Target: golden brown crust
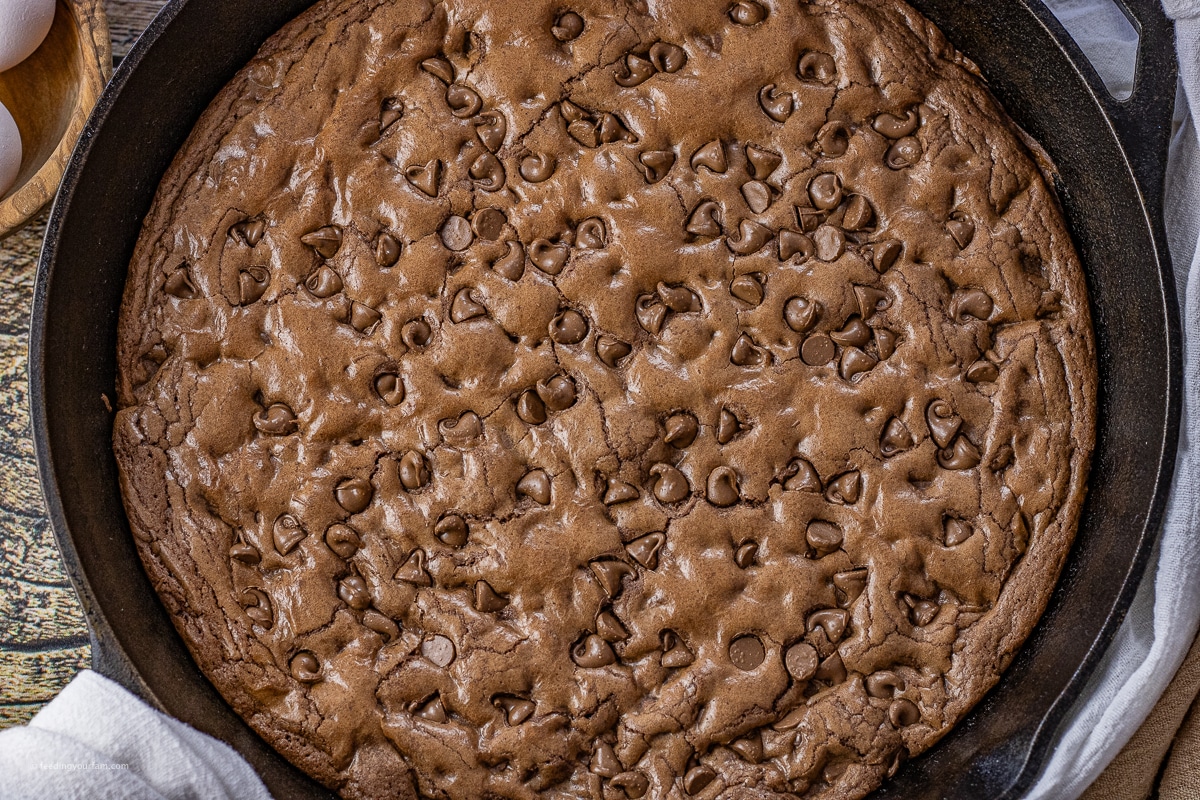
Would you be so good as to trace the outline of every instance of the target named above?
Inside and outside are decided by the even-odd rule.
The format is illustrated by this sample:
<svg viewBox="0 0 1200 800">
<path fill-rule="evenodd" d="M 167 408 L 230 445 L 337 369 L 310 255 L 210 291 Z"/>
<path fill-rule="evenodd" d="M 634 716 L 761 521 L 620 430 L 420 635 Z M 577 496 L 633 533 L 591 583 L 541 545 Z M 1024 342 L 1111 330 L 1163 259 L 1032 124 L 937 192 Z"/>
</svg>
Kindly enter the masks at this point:
<svg viewBox="0 0 1200 800">
<path fill-rule="evenodd" d="M 203 671 L 249 723 L 293 762 L 347 797 L 863 797 L 904 757 L 930 747 L 994 684 L 1044 609 L 1075 532 L 1094 435 L 1096 377 L 1083 274 L 1054 198 L 1022 136 L 939 31 L 905 5 L 887 2 L 621 4 L 525 2 L 398 3 L 325 0 L 280 31 L 213 103 L 166 175 L 135 252 L 121 314 L 119 401 L 114 440 L 127 510 L 148 572 Z"/>
</svg>

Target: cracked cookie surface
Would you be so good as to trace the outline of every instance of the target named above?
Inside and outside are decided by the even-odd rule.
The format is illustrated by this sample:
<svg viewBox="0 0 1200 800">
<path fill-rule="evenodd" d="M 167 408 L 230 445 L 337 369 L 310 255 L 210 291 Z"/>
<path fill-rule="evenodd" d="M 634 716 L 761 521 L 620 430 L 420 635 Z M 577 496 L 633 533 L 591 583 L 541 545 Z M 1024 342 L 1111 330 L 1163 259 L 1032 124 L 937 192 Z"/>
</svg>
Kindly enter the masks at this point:
<svg viewBox="0 0 1200 800">
<path fill-rule="evenodd" d="M 860 798 L 945 733 L 998 679 L 1045 606 L 1075 531 L 1094 434 L 1095 368 L 1083 273 L 1038 162 L 1047 163 L 1005 116 L 966 60 L 907 5 L 887 2 L 379 2 L 324 0 L 280 31 L 214 101 L 164 178 L 136 249 L 122 308 L 115 446 L 127 511 L 146 569 L 202 669 L 246 721 L 292 761 L 348 798 Z"/>
</svg>

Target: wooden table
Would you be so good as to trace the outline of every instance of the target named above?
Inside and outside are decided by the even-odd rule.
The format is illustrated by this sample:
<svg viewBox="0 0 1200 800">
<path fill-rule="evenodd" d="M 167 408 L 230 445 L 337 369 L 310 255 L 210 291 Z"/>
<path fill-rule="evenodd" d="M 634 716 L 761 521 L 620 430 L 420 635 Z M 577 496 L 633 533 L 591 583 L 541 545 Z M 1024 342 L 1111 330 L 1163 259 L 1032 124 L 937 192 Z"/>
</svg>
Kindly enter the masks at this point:
<svg viewBox="0 0 1200 800">
<path fill-rule="evenodd" d="M 0 729 L 26 721 L 90 661 L 87 628 L 75 593 L 68 581 L 47 520 L 35 466 L 28 411 L 27 361 L 28 329 L 36 267 L 47 215 L 44 211 L 28 228 L 0 243 Z M 105 0 L 116 56 L 122 56 L 166 0 Z"/>
</svg>

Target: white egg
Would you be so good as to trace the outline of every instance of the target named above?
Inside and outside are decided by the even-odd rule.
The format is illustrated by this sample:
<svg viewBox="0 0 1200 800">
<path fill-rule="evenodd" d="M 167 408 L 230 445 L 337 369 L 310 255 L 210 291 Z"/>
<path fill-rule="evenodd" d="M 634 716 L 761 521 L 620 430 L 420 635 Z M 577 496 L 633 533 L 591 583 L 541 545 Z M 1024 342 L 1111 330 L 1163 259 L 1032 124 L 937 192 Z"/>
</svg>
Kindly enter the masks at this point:
<svg viewBox="0 0 1200 800">
<path fill-rule="evenodd" d="M 11 114 L 4 105 L 0 103 L 0 197 L 4 196 L 14 183 L 19 172 L 22 158 L 22 142 L 19 130 Z"/>
<path fill-rule="evenodd" d="M 55 14 L 56 0 L 0 0 L 0 72 L 7 70 L 28 58 L 40 45 L 50 30 Z"/>
</svg>

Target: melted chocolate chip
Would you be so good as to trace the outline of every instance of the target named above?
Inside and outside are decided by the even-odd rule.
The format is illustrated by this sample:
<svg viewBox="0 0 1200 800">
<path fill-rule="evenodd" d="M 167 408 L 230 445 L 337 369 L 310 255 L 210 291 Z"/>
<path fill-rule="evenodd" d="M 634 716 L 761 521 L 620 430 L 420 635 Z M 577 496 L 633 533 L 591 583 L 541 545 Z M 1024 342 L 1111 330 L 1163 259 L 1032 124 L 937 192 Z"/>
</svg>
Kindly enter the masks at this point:
<svg viewBox="0 0 1200 800">
<path fill-rule="evenodd" d="M 756 764 L 761 762 L 764 757 L 764 746 L 761 731 L 755 731 L 750 734 L 731 743 L 729 747 L 742 758 L 751 763 Z"/>
<path fill-rule="evenodd" d="M 868 575 L 867 569 L 862 568 L 844 572 L 838 573 L 833 576 L 833 584 L 841 594 L 842 599 L 840 605 L 847 607 L 853 604 L 865 591 Z"/>
<path fill-rule="evenodd" d="M 800 351 L 802 360 L 809 366 L 819 366 L 827 364 L 836 356 L 836 346 L 832 340 L 824 334 L 817 333 L 809 336 L 805 339 Z"/>
<path fill-rule="evenodd" d="M 322 677 L 322 670 L 321 665 L 316 655 L 309 651 L 303 650 L 292 657 L 289 663 L 290 671 L 293 678 L 302 683 L 314 683 L 320 681 Z"/>
<path fill-rule="evenodd" d="M 806 623 L 806 628 L 810 633 L 815 632 L 818 628 L 822 630 L 830 643 L 835 644 L 841 641 L 845 634 L 850 620 L 848 612 L 844 609 L 822 609 L 810 614 Z"/>
<path fill-rule="evenodd" d="M 808 525 L 806 531 L 806 540 L 809 545 L 816 553 L 818 557 L 823 557 L 835 551 L 841 547 L 844 540 L 843 532 L 836 524 L 822 520 L 813 520 Z"/>
<path fill-rule="evenodd" d="M 531 154 L 522 159 L 519 166 L 519 172 L 522 178 L 531 183 L 538 183 L 546 181 L 553 175 L 556 165 L 556 161 L 553 157 L 542 154 Z"/>
<path fill-rule="evenodd" d="M 409 347 L 413 349 L 418 349 L 427 345 L 430 341 L 432 337 L 432 330 L 429 324 L 423 319 L 417 318 L 408 322 L 402 327 L 401 334 L 402 341 Z"/>
<path fill-rule="evenodd" d="M 597 355 L 609 368 L 616 368 L 621 360 L 627 357 L 632 351 L 631 345 L 609 336 L 598 336 L 596 344 Z"/>
<path fill-rule="evenodd" d="M 354 478 L 348 478 L 339 483 L 334 492 L 336 500 L 341 507 L 352 514 L 360 513 L 367 508 L 373 496 L 373 487 L 366 478 L 358 477 Z"/>
<path fill-rule="evenodd" d="M 474 412 L 469 410 L 463 412 L 459 417 L 442 419 L 438 423 L 438 430 L 445 442 L 452 446 L 461 447 L 469 445 L 482 434 L 482 419 Z"/>
<path fill-rule="evenodd" d="M 962 425 L 962 420 L 948 403 L 939 399 L 930 403 L 926 411 L 926 419 L 932 438 L 939 448 L 945 449 L 949 446 Z"/>
<path fill-rule="evenodd" d="M 572 648 L 571 655 L 573 661 L 580 667 L 587 669 L 601 668 L 616 663 L 616 656 L 610 644 L 602 638 L 596 634 L 588 634 Z"/>
<path fill-rule="evenodd" d="M 728 163 L 724 143 L 718 139 L 709 142 L 695 151 L 690 160 L 690 165 L 693 171 L 699 172 L 700 167 L 704 167 L 713 172 L 719 174 L 725 173 L 728 168 Z"/>
<path fill-rule="evenodd" d="M 798 333 L 804 333 L 810 330 L 816 323 L 820 315 L 821 307 L 819 302 L 811 301 L 806 298 L 797 296 L 788 300 L 784 308 L 784 320 L 790 329 Z M 832 356 L 831 354 L 819 363 L 827 363 Z"/>
<path fill-rule="evenodd" d="M 384 269 L 390 268 L 397 263 L 401 254 L 401 246 L 398 240 L 388 232 L 384 231 L 379 234 L 376 240 L 375 255 L 377 264 Z"/>
<path fill-rule="evenodd" d="M 594 747 L 589 766 L 591 772 L 604 777 L 613 778 L 622 772 L 623 767 L 618 759 L 612 746 L 606 742 L 600 740 Z"/>
<path fill-rule="evenodd" d="M 261 219 L 248 219 L 230 226 L 229 235 L 249 247 L 254 248 L 261 241 L 266 231 L 266 222 Z"/>
<path fill-rule="evenodd" d="M 730 361 L 737 366 L 748 367 L 760 367 L 770 362 L 769 352 L 756 344 L 748 334 L 742 333 L 735 342 L 731 350 Z"/>
<path fill-rule="evenodd" d="M 704 200 L 698 204 L 689 216 L 685 226 L 687 232 L 696 236 L 700 236 L 716 238 L 722 235 L 721 221 L 723 214 L 719 205 L 714 200 Z"/>
<path fill-rule="evenodd" d="M 602 611 L 597 615 L 595 625 L 597 634 L 607 641 L 614 642 L 625 640 L 629 635 L 624 626 L 610 608 Z"/>
<path fill-rule="evenodd" d="M 905 689 L 905 681 L 895 673 L 889 670 L 883 670 L 872 673 L 864 681 L 865 688 L 869 696 L 884 699 L 889 699 Z"/>
<path fill-rule="evenodd" d="M 951 214 L 951 218 L 946 223 L 946 229 L 960 249 L 964 249 L 973 241 L 975 234 L 975 223 L 961 211 L 956 211 Z"/>
<path fill-rule="evenodd" d="M 778 90 L 776 84 L 772 83 L 764 86 L 759 90 L 758 97 L 760 106 L 767 116 L 774 121 L 781 124 L 786 122 L 795 111 L 795 99 L 792 94 Z"/>
<path fill-rule="evenodd" d="M 737 547 L 734 556 L 734 561 L 737 566 L 742 569 L 747 569 L 754 565 L 758 549 L 758 544 L 752 540 L 743 543 Z"/>
<path fill-rule="evenodd" d="M 171 295 L 180 299 L 193 299 L 197 297 L 198 293 L 192 281 L 188 266 L 185 264 L 178 267 L 168 275 L 164 283 L 164 291 Z"/>
<path fill-rule="evenodd" d="M 845 154 L 849 149 L 851 130 L 846 124 L 838 121 L 833 121 L 825 124 L 817 133 L 814 144 L 818 153 L 827 158 L 836 158 Z"/>
<path fill-rule="evenodd" d="M 460 515 L 451 513 L 439 520 L 434 529 L 435 536 L 442 542 L 451 547 L 462 547 L 467 543 L 469 530 L 467 522 Z"/>
<path fill-rule="evenodd" d="M 907 427 L 899 418 L 892 417 L 884 428 L 880 438 L 880 452 L 886 458 L 891 458 L 910 448 L 916 443 Z"/>
<path fill-rule="evenodd" d="M 282 403 L 273 403 L 253 417 L 254 427 L 261 433 L 274 436 L 284 436 L 295 432 L 298 428 L 299 423 L 295 415 L 287 405 Z"/>
<path fill-rule="evenodd" d="M 416 717 L 429 722 L 443 724 L 449 721 L 449 717 L 447 713 L 443 702 L 439 694 L 435 694 L 422 703 L 413 704 L 412 712 Z"/>
<path fill-rule="evenodd" d="M 607 244 L 607 229 L 602 219 L 594 217 L 580 223 L 575 234 L 575 243 L 577 247 L 584 249 L 603 249 Z"/>
<path fill-rule="evenodd" d="M 739 225 L 739 234 L 737 238 L 727 238 L 726 243 L 730 250 L 741 256 L 750 255 L 759 251 L 770 242 L 773 237 L 771 229 L 753 220 L 746 219 L 741 221 Z"/>
<path fill-rule="evenodd" d="M 450 308 L 450 318 L 452 322 L 459 323 L 485 316 L 488 310 L 480 303 L 475 300 L 473 294 L 473 289 L 468 287 L 459 290 L 455 296 Z"/>
<path fill-rule="evenodd" d="M 537 239 L 530 245 L 529 252 L 530 261 L 539 269 L 549 275 L 556 276 L 560 274 L 564 268 L 570 255 L 569 247 L 564 243 L 555 243 L 545 239 Z"/>
<path fill-rule="evenodd" d="M 654 476 L 653 487 L 653 492 L 658 501 L 665 504 L 669 504 L 681 502 L 690 496 L 691 488 L 689 483 L 683 473 L 671 465 L 659 463 L 650 468 L 650 474 Z"/>
<path fill-rule="evenodd" d="M 888 329 L 880 328 L 876 328 L 874 332 L 877 353 L 881 360 L 885 360 L 891 357 L 895 351 L 898 342 L 898 338 L 896 334 Z"/>
<path fill-rule="evenodd" d="M 885 155 L 885 162 L 890 169 L 900 170 L 914 166 L 919 162 L 923 154 L 923 148 L 919 140 L 914 137 L 905 137 L 895 142 L 890 146 Z"/>
<path fill-rule="evenodd" d="M 440 160 L 434 159 L 423 165 L 412 165 L 406 168 L 405 175 L 409 182 L 427 196 L 432 198 L 437 196 L 442 172 L 442 164 Z"/>
<path fill-rule="evenodd" d="M 658 554 L 665 541 L 665 534 L 661 532 L 653 532 L 633 540 L 626 545 L 626 551 L 633 560 L 643 567 L 650 570 L 656 570 L 658 565 Z"/>
<path fill-rule="evenodd" d="M 900 243 L 893 240 L 885 240 L 874 245 L 872 251 L 872 264 L 880 274 L 886 273 L 895 263 L 902 253 L 903 247 Z"/>
<path fill-rule="evenodd" d="M 522 421 L 532 425 L 539 425 L 545 422 L 547 417 L 544 403 L 534 390 L 527 390 L 519 396 L 516 405 L 517 415 Z"/>
<path fill-rule="evenodd" d="M 964 521 L 953 517 L 945 517 L 943 524 L 943 536 L 945 547 L 954 547 L 964 542 L 972 536 L 974 531 L 971 525 Z"/>
<path fill-rule="evenodd" d="M 689 795 L 695 795 L 699 793 L 709 786 L 716 778 L 716 774 L 711 768 L 701 765 L 692 768 L 685 774 L 682 783 L 685 792 Z"/>
<path fill-rule="evenodd" d="M 729 289 L 731 295 L 753 307 L 761 304 L 764 298 L 764 289 L 761 278 L 754 274 L 738 276 L 731 281 Z"/>
<path fill-rule="evenodd" d="M 745 430 L 745 426 L 732 411 L 727 408 L 722 408 L 718 417 L 718 422 L 716 428 L 716 438 L 719 444 L 725 445 L 732 440 L 737 435 Z"/>
<path fill-rule="evenodd" d="M 489 152 L 485 152 L 475 159 L 470 166 L 468 173 L 470 177 L 478 187 L 485 191 L 492 192 L 498 191 L 504 187 L 506 179 L 506 172 L 500 160 L 493 154 Z"/>
<path fill-rule="evenodd" d="M 612 779 L 612 784 L 623 791 L 632 800 L 637 800 L 645 795 L 649 788 L 649 781 L 640 771 L 631 771 L 619 775 Z"/>
<path fill-rule="evenodd" d="M 752 634 L 747 634 L 734 639 L 729 648 L 729 657 L 734 666 L 744 671 L 752 671 L 761 665 L 765 659 L 766 652 L 762 642 L 758 637 Z"/>
<path fill-rule="evenodd" d="M 764 182 L 755 180 L 748 182 L 741 187 L 741 193 L 751 211 L 757 214 L 765 212 L 771 204 L 773 197 L 771 188 Z"/>
<path fill-rule="evenodd" d="M 724 508 L 736 504 L 740 498 L 737 473 L 731 467 L 724 466 L 713 469 L 708 478 L 706 489 L 706 497 L 712 505 Z"/>
<path fill-rule="evenodd" d="M 687 63 L 687 55 L 683 48 L 675 44 L 659 41 L 652 45 L 649 50 L 649 58 L 654 67 L 660 72 L 670 74 L 677 72 Z"/>
<path fill-rule="evenodd" d="M 910 700 L 904 698 L 900 698 L 893 701 L 888 710 L 888 717 L 894 727 L 904 727 L 915 724 L 921 720 L 920 712 L 917 706 Z"/>
<path fill-rule="evenodd" d="M 541 469 L 533 469 L 526 473 L 515 486 L 518 496 L 525 496 L 537 503 L 544 506 L 549 504 L 551 499 L 551 481 L 547 473 Z"/>
<path fill-rule="evenodd" d="M 861 375 L 873 369 L 878 363 L 877 359 L 857 347 L 846 347 L 843 351 L 839 366 L 839 374 L 845 381 L 853 381 Z"/>
<path fill-rule="evenodd" d="M 549 327 L 549 335 L 554 342 L 568 345 L 577 344 L 582 341 L 587 335 L 589 328 L 587 321 L 580 313 L 572 309 L 568 309 L 563 311 L 552 320 Z"/>
<path fill-rule="evenodd" d="M 428 484 L 430 477 L 428 466 L 423 456 L 415 451 L 408 451 L 401 458 L 398 465 L 398 472 L 401 484 L 406 490 L 412 491 L 423 487 Z"/>
<path fill-rule="evenodd" d="M 858 193 L 850 196 L 845 209 L 842 224 L 843 229 L 847 231 L 859 231 L 873 227 L 875 219 L 875 211 L 867 199 Z"/>
<path fill-rule="evenodd" d="M 671 286 L 664 283 L 659 283 L 656 289 L 658 296 L 666 307 L 671 311 L 678 313 L 698 312 L 702 309 L 699 297 L 685 286 Z"/>
<path fill-rule="evenodd" d="M 509 600 L 494 589 L 487 581 L 478 580 L 474 588 L 474 606 L 478 611 L 486 613 L 493 613 L 501 611 L 508 605 Z"/>
<path fill-rule="evenodd" d="M 552 35 L 559 41 L 565 43 L 576 39 L 583 33 L 585 26 L 584 19 L 577 13 L 573 11 L 565 11 L 558 16 L 551 30 Z"/>
<path fill-rule="evenodd" d="M 674 152 L 666 150 L 642 152 L 639 156 L 639 167 L 647 182 L 651 184 L 657 183 L 664 179 L 674 165 L 676 157 Z"/>
<path fill-rule="evenodd" d="M 966 371 L 965 376 L 967 380 L 973 383 L 986 383 L 995 382 L 999 377 L 999 371 L 995 364 L 985 360 L 980 360 L 973 363 Z"/>
<path fill-rule="evenodd" d="M 577 390 L 574 380 L 568 376 L 559 375 L 547 380 L 539 381 L 536 386 L 537 395 L 551 411 L 561 412 L 573 406 L 577 398 Z"/>
<path fill-rule="evenodd" d="M 249 566 L 255 566 L 261 562 L 261 555 L 256 547 L 247 543 L 241 542 L 235 544 L 230 548 L 229 555 L 231 559 Z"/>
<path fill-rule="evenodd" d="M 610 506 L 632 501 L 639 497 L 639 492 L 633 485 L 614 477 L 609 477 L 606 483 L 606 489 L 601 500 L 606 506 Z"/>
<path fill-rule="evenodd" d="M 301 237 L 301 242 L 315 251 L 321 258 L 330 259 L 336 255 L 342 244 L 343 234 L 340 226 L 330 225 L 315 230 Z"/>
<path fill-rule="evenodd" d="M 664 442 L 680 449 L 688 448 L 694 441 L 699 431 L 699 426 L 696 420 L 692 415 L 685 412 L 681 412 L 672 415 L 664 422 Z"/>
<path fill-rule="evenodd" d="M 986 321 L 990 318 L 994 310 L 994 303 L 988 294 L 979 289 L 972 288 L 956 290 L 951 300 L 950 311 L 951 317 L 960 323 L 966 323 L 974 319 Z"/>
<path fill-rule="evenodd" d="M 515 282 L 521 278 L 525 269 L 525 248 L 519 241 L 508 241 L 505 254 L 497 258 L 491 265 L 492 270 L 507 280 Z"/>
<path fill-rule="evenodd" d="M 960 435 L 954 441 L 951 448 L 940 450 L 937 455 L 937 461 L 942 468 L 949 470 L 964 470 L 971 469 L 977 466 L 981 459 L 981 455 L 977 447 L 964 436 Z"/>
<path fill-rule="evenodd" d="M 241 270 L 238 275 L 239 289 L 239 303 L 244 306 L 258 301 L 265 293 L 270 283 L 270 272 L 266 267 L 258 266 L 252 266 Z"/>
<path fill-rule="evenodd" d="M 830 481 L 825 493 L 826 498 L 832 503 L 852 505 L 858 501 L 861 490 L 861 477 L 859 471 L 855 470 L 843 474 Z"/>
<path fill-rule="evenodd" d="M 804 491 L 820 493 L 822 489 L 822 484 L 817 472 L 810 462 L 803 458 L 796 458 L 791 461 L 785 473 L 784 489 L 788 491 Z"/>
<path fill-rule="evenodd" d="M 808 195 L 814 207 L 821 210 L 830 210 L 835 208 L 842 202 L 843 192 L 841 181 L 837 174 L 825 173 L 813 178 L 808 187 Z"/>
<path fill-rule="evenodd" d="M 325 532 L 324 541 L 330 550 L 343 559 L 350 559 L 362 545 L 362 541 L 358 533 L 348 525 L 338 523 L 330 526 Z"/>
<path fill-rule="evenodd" d="M 450 108 L 453 115 L 459 118 L 468 118 L 473 116 L 482 109 L 482 101 L 477 92 L 471 88 L 459 83 L 453 83 L 447 87 L 445 98 L 447 104 Z"/>
<path fill-rule="evenodd" d="M 382 318 L 382 314 L 376 309 L 356 301 L 352 301 L 350 311 L 350 315 L 349 324 L 360 333 L 368 333 L 374 326 L 380 322 Z"/>
<path fill-rule="evenodd" d="M 493 700 L 494 704 L 504 713 L 506 722 L 510 726 L 520 725 L 532 717 L 536 709 L 535 704 L 528 699 L 510 695 L 498 695 Z"/>
<path fill-rule="evenodd" d="M 871 329 L 865 324 L 860 316 L 854 315 L 849 318 L 843 328 L 830 334 L 830 338 L 835 342 L 845 347 L 863 347 L 871 341 Z"/>
<path fill-rule="evenodd" d="M 674 630 L 665 630 L 659 635 L 662 648 L 661 665 L 665 668 L 672 669 L 686 667 L 693 663 L 696 657 Z"/>
<path fill-rule="evenodd" d="M 274 625 L 274 615 L 271 602 L 267 595 L 259 589 L 247 588 L 239 596 L 238 601 L 249 619 L 255 624 L 269 630 Z"/>
<path fill-rule="evenodd" d="M 651 78 L 656 73 L 656 69 L 649 59 L 629 52 L 624 58 L 614 77 L 615 82 L 620 86 L 629 88 L 638 86 Z"/>
<path fill-rule="evenodd" d="M 451 63 L 443 57 L 434 57 L 424 60 L 420 65 L 422 70 L 434 76 L 444 83 L 448 84 L 453 82 L 455 78 L 455 70 Z"/>
<path fill-rule="evenodd" d="M 730 7 L 728 14 L 732 21 L 742 26 L 755 26 L 767 18 L 767 11 L 764 6 L 754 0 L 741 0 Z"/>
<path fill-rule="evenodd" d="M 342 579 L 339 583 L 337 591 L 339 598 L 352 609 L 360 611 L 365 610 L 371 603 L 371 596 L 365 580 L 361 576 L 353 575 Z"/>
<path fill-rule="evenodd" d="M 899 139 L 909 136 L 915 132 L 919 123 L 919 117 L 915 109 L 910 109 L 905 112 L 905 116 L 901 117 L 885 112 L 876 116 L 872 122 L 872 127 L 879 133 L 891 139 Z"/>
<path fill-rule="evenodd" d="M 816 257 L 822 261 L 831 262 L 840 258 L 845 251 L 846 245 L 845 235 L 841 229 L 827 224 L 819 227 L 813 235 Z"/>
<path fill-rule="evenodd" d="M 750 169 L 751 176 L 757 181 L 766 181 L 779 167 L 782 163 L 783 159 L 780 154 L 753 144 L 747 144 L 744 150 Z"/>
<path fill-rule="evenodd" d="M 319 299 L 325 299 L 342 291 L 344 284 L 340 275 L 327 265 L 322 265 L 305 281 L 305 285 L 309 292 Z"/>
<path fill-rule="evenodd" d="M 911 595 L 905 595 L 904 600 L 910 608 L 910 619 L 915 626 L 920 627 L 926 626 L 933 622 L 940 610 L 940 606 L 934 601 L 916 598 Z"/>
<path fill-rule="evenodd" d="M 432 578 L 426 568 L 427 559 L 425 553 L 421 548 L 412 550 L 405 562 L 400 566 L 394 574 L 394 579 L 409 584 L 420 587 L 427 587 L 432 586 Z"/>
<path fill-rule="evenodd" d="M 451 215 L 443 224 L 439 232 L 442 243 L 447 249 L 457 252 L 467 249 L 474 240 L 474 234 L 468 220 L 461 216 Z"/>
<path fill-rule="evenodd" d="M 507 122 L 504 116 L 498 111 L 487 111 L 480 114 L 475 121 L 476 133 L 481 143 L 492 153 L 496 153 L 503 145 L 507 130 Z"/>
<path fill-rule="evenodd" d="M 887 309 L 891 304 L 891 297 L 885 292 L 870 286 L 855 285 L 854 291 L 863 321 L 869 319 L 877 312 Z"/>
<path fill-rule="evenodd" d="M 831 55 L 817 51 L 807 51 L 799 58 L 797 71 L 798 77 L 802 80 L 815 82 L 828 85 L 836 79 L 837 73 L 835 61 Z"/>
</svg>

